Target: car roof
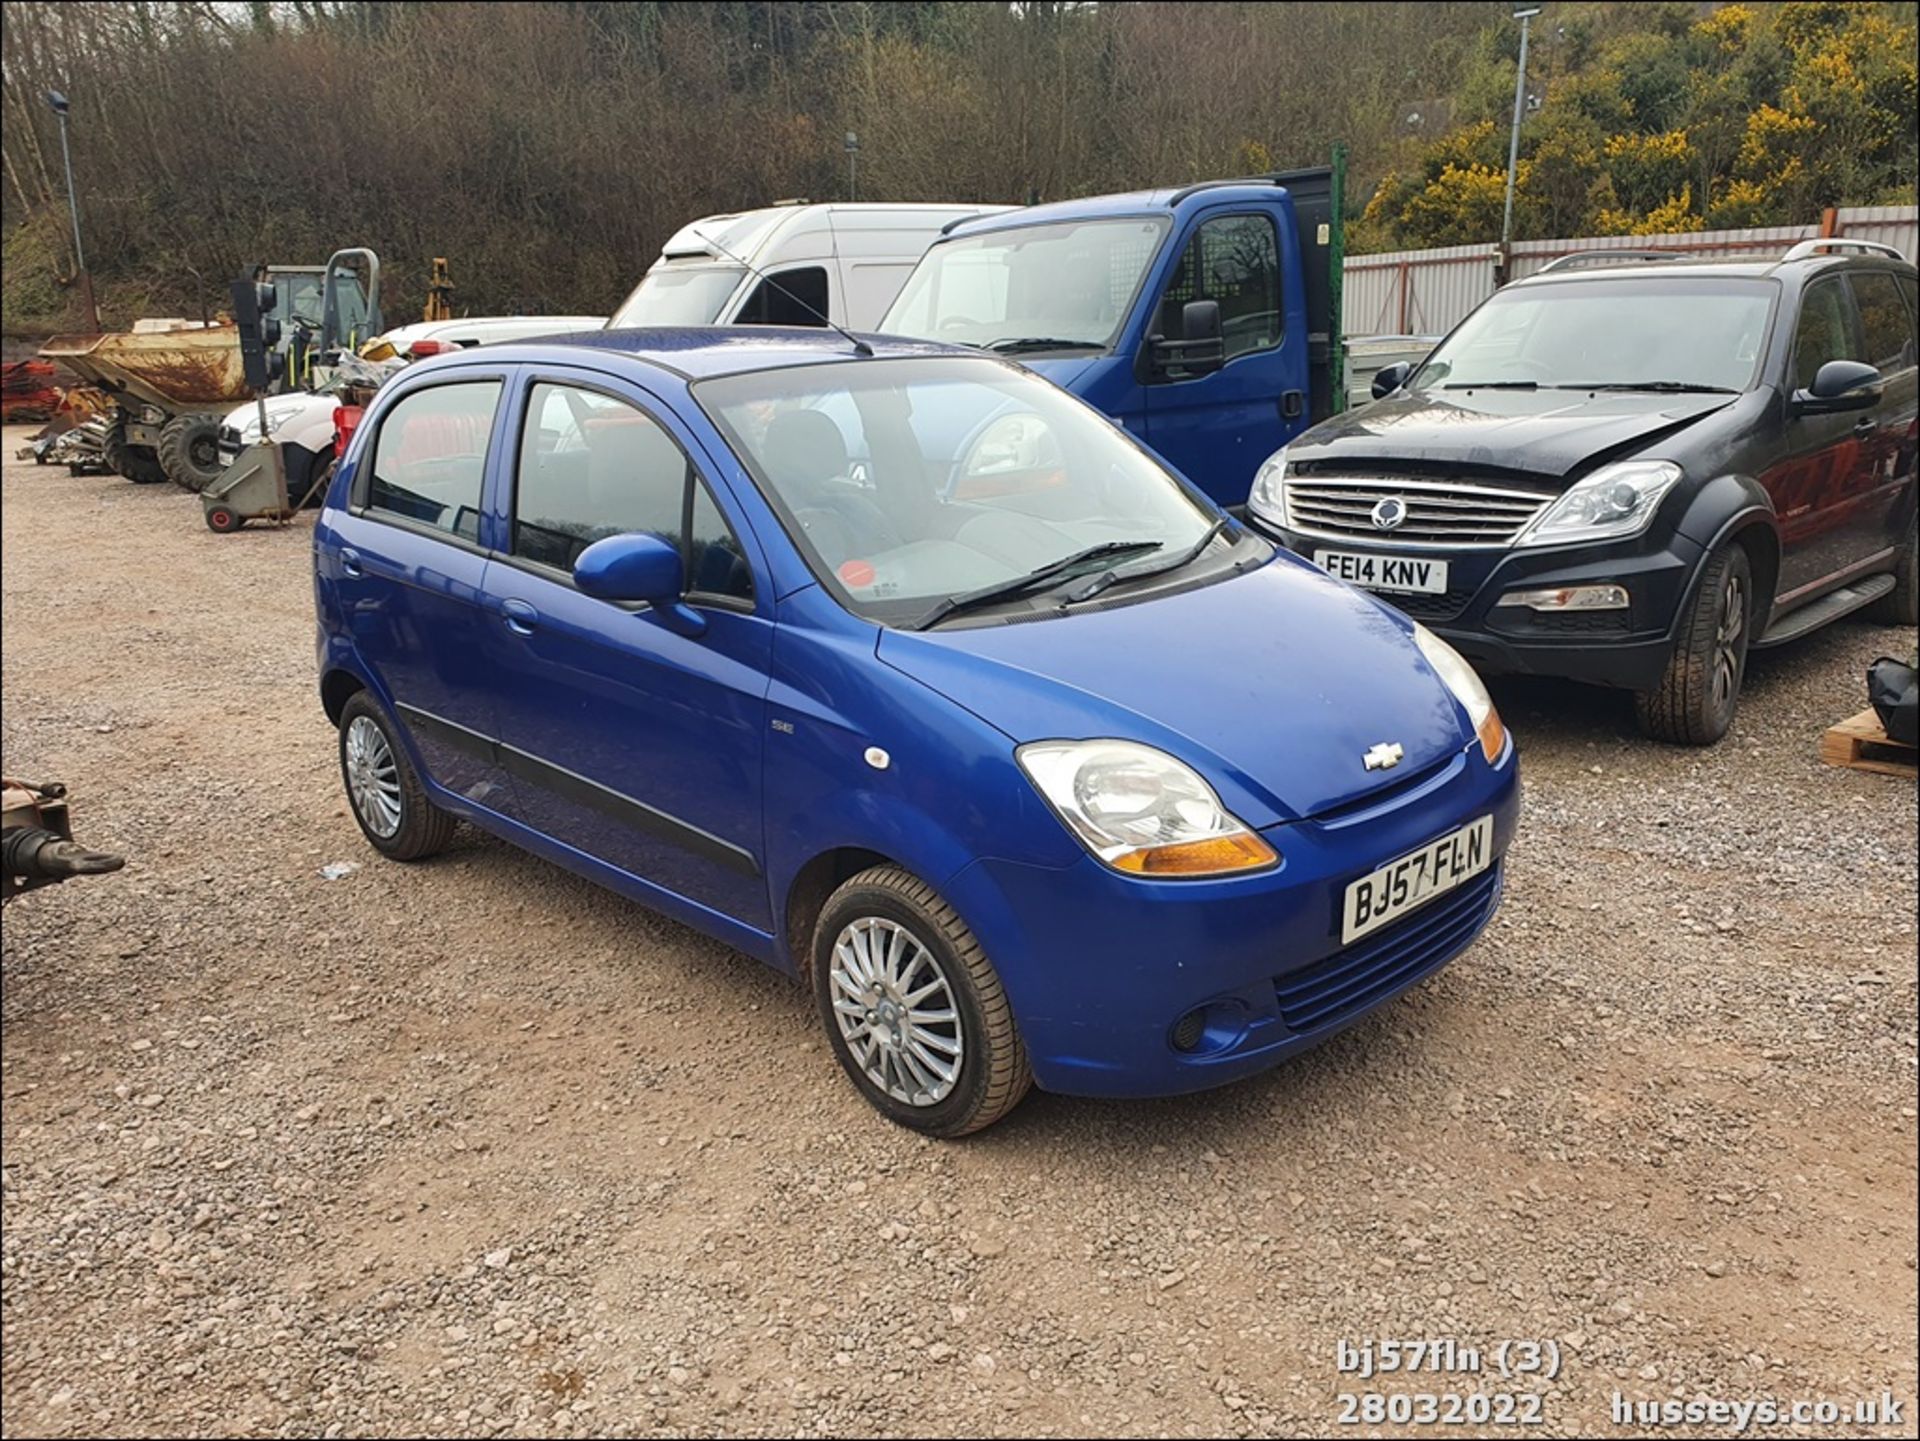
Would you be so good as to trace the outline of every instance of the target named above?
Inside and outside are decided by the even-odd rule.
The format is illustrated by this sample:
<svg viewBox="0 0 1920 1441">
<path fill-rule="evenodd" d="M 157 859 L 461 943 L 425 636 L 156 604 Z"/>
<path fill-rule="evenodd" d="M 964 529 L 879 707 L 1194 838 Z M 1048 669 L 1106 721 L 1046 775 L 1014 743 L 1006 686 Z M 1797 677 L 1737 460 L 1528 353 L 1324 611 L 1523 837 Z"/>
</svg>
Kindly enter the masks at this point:
<svg viewBox="0 0 1920 1441">
<path fill-rule="evenodd" d="M 972 235 L 1040 223 L 1133 217 L 1170 213 L 1180 199 L 1202 196 L 1209 203 L 1220 201 L 1271 200 L 1285 188 L 1275 182 L 1251 180 L 1244 183 L 1208 182 L 1194 185 L 1148 189 L 1037 204 L 967 219 L 949 228 L 948 236 Z"/>
<path fill-rule="evenodd" d="M 484 363 L 580 360 L 580 351 L 598 351 L 627 356 L 690 379 L 860 359 L 847 337 L 826 328 L 755 326 L 655 327 L 584 331 L 532 341 L 499 343 L 420 363 L 441 368 L 451 360 Z M 978 349 L 864 333 L 860 338 L 878 358 L 929 356 L 962 356 L 985 359 Z"/>
</svg>

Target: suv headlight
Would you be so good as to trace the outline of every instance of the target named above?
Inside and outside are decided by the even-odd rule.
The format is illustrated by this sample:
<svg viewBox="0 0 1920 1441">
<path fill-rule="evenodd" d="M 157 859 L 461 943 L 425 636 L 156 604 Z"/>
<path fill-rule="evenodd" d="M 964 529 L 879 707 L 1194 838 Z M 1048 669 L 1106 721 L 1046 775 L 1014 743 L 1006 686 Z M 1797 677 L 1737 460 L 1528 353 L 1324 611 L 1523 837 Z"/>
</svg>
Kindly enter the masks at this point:
<svg viewBox="0 0 1920 1441">
<path fill-rule="evenodd" d="M 1250 510 L 1274 525 L 1281 526 L 1285 525 L 1284 488 L 1287 460 L 1287 448 L 1283 446 L 1263 463 L 1256 474 L 1250 491 L 1248 505 Z"/>
<path fill-rule="evenodd" d="M 1545 509 L 1520 536 L 1516 544 L 1530 546 L 1631 537 L 1646 531 L 1661 501 L 1683 474 L 1679 465 L 1663 461 L 1629 461 L 1606 465 L 1580 481 Z"/>
<path fill-rule="evenodd" d="M 1151 747 L 1126 740 L 1104 740 L 1031 742 L 1015 751 L 1019 765 L 1057 814 L 1088 850 L 1106 865 L 1129 874 L 1152 877 L 1201 877 L 1260 869 L 1276 864 L 1278 854 L 1256 833 L 1226 810 L 1205 780 L 1187 765 Z"/>
<path fill-rule="evenodd" d="M 1488 763 L 1496 762 L 1505 746 L 1506 734 L 1503 723 L 1483 683 L 1468 661 L 1446 642 L 1417 622 L 1413 628 L 1416 644 L 1430 665 L 1467 712 Z"/>
</svg>

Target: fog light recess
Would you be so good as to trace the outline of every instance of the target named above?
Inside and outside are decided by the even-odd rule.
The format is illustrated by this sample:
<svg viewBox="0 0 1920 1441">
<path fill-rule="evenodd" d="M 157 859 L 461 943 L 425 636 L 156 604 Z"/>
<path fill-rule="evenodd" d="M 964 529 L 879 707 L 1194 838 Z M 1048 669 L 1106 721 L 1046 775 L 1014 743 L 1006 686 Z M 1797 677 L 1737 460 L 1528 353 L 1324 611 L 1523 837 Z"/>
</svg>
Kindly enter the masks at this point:
<svg viewBox="0 0 1920 1441">
<path fill-rule="evenodd" d="M 1245 1007 L 1234 1001 L 1219 1001 L 1196 1007 L 1180 1017 L 1169 1033 L 1170 1044 L 1179 1053 L 1189 1056 L 1205 1056 L 1227 1050 L 1240 1042 L 1246 1034 L 1248 1017 Z"/>
</svg>

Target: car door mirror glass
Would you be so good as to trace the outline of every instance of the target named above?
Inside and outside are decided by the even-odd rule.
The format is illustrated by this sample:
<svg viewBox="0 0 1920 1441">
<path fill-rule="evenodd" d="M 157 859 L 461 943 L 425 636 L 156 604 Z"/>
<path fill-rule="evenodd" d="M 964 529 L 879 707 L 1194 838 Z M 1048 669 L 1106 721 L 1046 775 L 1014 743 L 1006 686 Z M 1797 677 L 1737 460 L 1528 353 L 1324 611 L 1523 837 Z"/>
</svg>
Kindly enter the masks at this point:
<svg viewBox="0 0 1920 1441">
<path fill-rule="evenodd" d="M 1414 362 L 1402 361 L 1382 368 L 1375 373 L 1371 382 L 1371 394 L 1374 399 L 1382 399 L 1400 389 L 1414 370 Z"/>
</svg>

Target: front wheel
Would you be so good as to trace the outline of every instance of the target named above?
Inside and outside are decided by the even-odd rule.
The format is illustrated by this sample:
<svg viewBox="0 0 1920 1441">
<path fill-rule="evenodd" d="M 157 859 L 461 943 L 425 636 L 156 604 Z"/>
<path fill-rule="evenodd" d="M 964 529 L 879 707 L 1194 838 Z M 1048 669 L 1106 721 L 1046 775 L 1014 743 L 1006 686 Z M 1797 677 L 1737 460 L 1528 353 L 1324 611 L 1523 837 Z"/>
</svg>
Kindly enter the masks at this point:
<svg viewBox="0 0 1920 1441">
<path fill-rule="evenodd" d="M 206 414 L 183 414 L 171 418 L 161 430 L 157 452 L 158 461 L 168 478 L 181 487 L 198 493 L 222 474 L 218 442 L 220 426 L 219 417 Z"/>
<path fill-rule="evenodd" d="M 1734 542 L 1714 553 L 1706 564 L 1697 591 L 1682 620 L 1662 681 L 1655 690 L 1635 694 L 1636 717 L 1643 734 L 1668 743 L 1701 746 L 1717 743 L 1731 727 L 1743 681 L 1754 611 L 1751 562 L 1744 547 Z"/>
<path fill-rule="evenodd" d="M 816 925 L 812 948 L 812 975 L 817 1007 L 838 1061 L 870 1104 L 898 1124 L 941 1138 L 958 1137 L 990 1126 L 1014 1107 L 1032 1085 L 1029 1061 L 998 975 L 970 930 L 932 888 L 898 867 L 880 866 L 858 874 L 832 893 Z"/>
<path fill-rule="evenodd" d="M 369 843 L 386 856 L 403 861 L 422 859 L 446 849 L 458 821 L 430 803 L 383 709 L 364 689 L 349 698 L 338 723 L 340 764 L 353 814 Z"/>
</svg>

